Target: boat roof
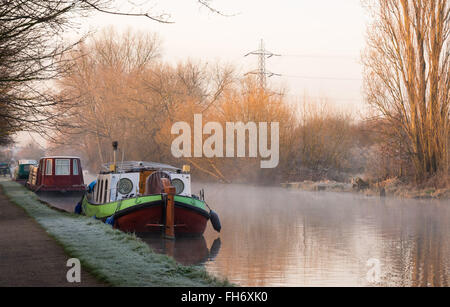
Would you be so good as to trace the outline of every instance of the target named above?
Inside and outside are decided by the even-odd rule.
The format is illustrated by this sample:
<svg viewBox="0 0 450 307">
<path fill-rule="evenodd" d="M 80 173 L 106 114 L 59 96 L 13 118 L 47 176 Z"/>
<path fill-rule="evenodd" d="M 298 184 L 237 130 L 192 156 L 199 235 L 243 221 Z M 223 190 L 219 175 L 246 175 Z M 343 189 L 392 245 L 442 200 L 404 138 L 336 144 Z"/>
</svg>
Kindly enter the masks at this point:
<svg viewBox="0 0 450 307">
<path fill-rule="evenodd" d="M 128 172 L 146 170 L 163 170 L 172 171 L 176 172 L 181 170 L 181 169 L 170 165 L 161 163 L 145 161 L 125 161 L 116 163 L 117 167 L 117 172 Z M 110 172 L 109 166 L 114 163 L 110 162 L 111 163 L 106 163 L 102 165 L 102 172 Z"/>
<path fill-rule="evenodd" d="M 44 157 L 40 158 L 42 159 L 80 159 L 80 157 L 74 156 L 46 156 Z"/>
<path fill-rule="evenodd" d="M 37 164 L 37 161 L 35 160 L 29 160 L 21 159 L 17 161 L 19 162 L 18 163 L 19 165 L 24 164 Z"/>
</svg>

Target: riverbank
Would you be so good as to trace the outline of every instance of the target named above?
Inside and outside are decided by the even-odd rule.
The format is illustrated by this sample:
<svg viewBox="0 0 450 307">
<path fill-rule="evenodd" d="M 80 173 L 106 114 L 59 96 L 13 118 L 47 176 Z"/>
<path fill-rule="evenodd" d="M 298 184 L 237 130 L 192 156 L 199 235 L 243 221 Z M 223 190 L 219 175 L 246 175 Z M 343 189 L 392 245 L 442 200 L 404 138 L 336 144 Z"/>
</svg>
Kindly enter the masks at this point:
<svg viewBox="0 0 450 307">
<path fill-rule="evenodd" d="M 82 268 L 81 273 L 81 283 L 69 283 L 66 278 L 66 274 L 68 269 L 67 262 L 70 257 L 64 251 L 63 247 L 50 237 L 43 228 L 20 207 L 10 202 L 3 194 L 0 187 L 0 287 L 8 287 L 17 286 L 21 287 L 40 286 L 56 286 L 60 287 L 85 286 L 93 287 L 98 286 L 106 286 L 106 284 L 98 280 Z"/>
<path fill-rule="evenodd" d="M 17 183 L 9 181 L 2 181 L 0 185 L 4 193 L 10 201 L 23 208 L 27 214 L 37 222 L 52 237 L 61 245 L 69 258 L 79 258 L 82 267 L 99 280 L 113 286 L 229 286 L 228 281 L 220 280 L 210 275 L 201 267 L 180 265 L 174 259 L 167 256 L 154 253 L 147 244 L 132 234 L 127 234 L 115 229 L 95 219 L 54 210 L 42 204 L 35 195 Z M 64 277 L 67 270 L 64 266 Z"/>
<path fill-rule="evenodd" d="M 422 188 L 412 185 L 403 183 L 402 181 L 397 178 L 393 178 L 375 184 L 362 182 L 359 186 L 357 183 L 345 183 L 327 180 L 314 182 L 310 181 L 283 183 L 280 185 L 285 188 L 309 191 L 326 191 L 335 192 L 358 193 L 368 196 L 384 196 L 415 199 L 450 199 L 450 188 L 444 188 L 438 189 L 431 187 L 422 187 Z"/>
</svg>

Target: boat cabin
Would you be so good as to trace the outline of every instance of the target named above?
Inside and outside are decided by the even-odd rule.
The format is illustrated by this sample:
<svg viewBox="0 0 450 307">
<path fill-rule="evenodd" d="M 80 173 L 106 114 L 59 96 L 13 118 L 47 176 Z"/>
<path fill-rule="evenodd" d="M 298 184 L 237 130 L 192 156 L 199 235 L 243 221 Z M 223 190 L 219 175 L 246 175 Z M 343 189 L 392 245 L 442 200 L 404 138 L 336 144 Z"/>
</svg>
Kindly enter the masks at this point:
<svg viewBox="0 0 450 307">
<path fill-rule="evenodd" d="M 90 195 L 90 200 L 94 203 L 101 204 L 144 195 L 157 194 L 162 192 L 156 187 L 151 182 L 159 182 L 159 180 L 152 180 L 154 176 L 155 179 L 163 177 L 168 178 L 176 189 L 176 194 L 182 196 L 191 196 L 191 178 L 188 169 L 180 169 L 169 165 L 153 162 L 133 161 L 130 161 L 117 164 L 117 168 L 114 172 L 110 170 L 110 164 L 105 164 L 102 171 L 98 176 L 94 187 Z"/>
<path fill-rule="evenodd" d="M 14 171 L 14 179 L 18 181 L 19 180 L 27 180 L 29 176 L 30 168 L 32 166 L 37 166 L 38 162 L 35 160 L 19 160 Z"/>
<path fill-rule="evenodd" d="M 83 178 L 83 174 L 81 166 L 81 162 L 79 157 L 58 156 L 42 157 L 37 166 L 30 166 L 30 173 L 27 185 L 32 191 L 84 191 L 85 187 Z"/>
</svg>

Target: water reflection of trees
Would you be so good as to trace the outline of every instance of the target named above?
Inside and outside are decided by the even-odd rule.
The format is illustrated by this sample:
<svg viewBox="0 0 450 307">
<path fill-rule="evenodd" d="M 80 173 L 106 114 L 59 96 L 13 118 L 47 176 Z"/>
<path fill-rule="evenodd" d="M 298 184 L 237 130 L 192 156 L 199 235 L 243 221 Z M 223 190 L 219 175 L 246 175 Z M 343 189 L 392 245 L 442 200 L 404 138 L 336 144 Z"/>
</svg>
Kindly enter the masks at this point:
<svg viewBox="0 0 450 307">
<path fill-rule="evenodd" d="M 389 264 L 391 280 L 385 282 L 390 285 L 394 284 L 404 286 L 448 286 L 448 280 L 450 264 L 450 246 L 449 242 L 450 228 L 450 213 L 447 205 L 437 203 L 397 201 L 400 203 L 392 203 L 388 214 L 384 214 L 382 229 L 392 229 L 384 234 L 385 243 L 383 247 L 383 252 L 387 258 L 385 262 Z"/>
<path fill-rule="evenodd" d="M 299 192 L 287 192 L 281 189 L 234 186 L 207 187 L 210 195 L 209 202 L 214 204 L 221 217 L 225 229 L 221 235 L 223 246 L 214 269 L 219 270 L 221 274 L 250 286 L 279 285 L 367 285 L 366 276 L 367 270 L 366 261 L 371 258 L 379 258 L 382 265 L 382 281 L 379 285 L 411 285 L 415 286 L 436 285 L 448 285 L 449 243 L 447 238 L 449 233 L 449 213 L 447 209 L 437 205 L 388 200 L 383 202 L 375 198 L 364 199 L 358 196 L 338 194 L 315 194 Z"/>
</svg>

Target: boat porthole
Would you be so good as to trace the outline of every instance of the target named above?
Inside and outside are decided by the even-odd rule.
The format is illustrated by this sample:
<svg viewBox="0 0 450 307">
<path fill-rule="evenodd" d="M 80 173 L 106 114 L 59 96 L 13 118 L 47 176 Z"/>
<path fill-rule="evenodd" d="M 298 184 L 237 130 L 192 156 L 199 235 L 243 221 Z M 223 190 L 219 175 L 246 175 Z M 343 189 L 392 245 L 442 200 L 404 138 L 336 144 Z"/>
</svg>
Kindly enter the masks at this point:
<svg viewBox="0 0 450 307">
<path fill-rule="evenodd" d="M 121 194 L 127 194 L 131 192 L 133 187 L 133 184 L 131 180 L 127 178 L 123 178 L 121 179 L 120 179 L 117 185 L 118 192 Z"/>
<path fill-rule="evenodd" d="M 172 185 L 175 187 L 176 191 L 176 193 L 177 195 L 182 193 L 184 190 L 184 184 L 182 180 L 178 179 L 173 179 L 172 181 Z"/>
</svg>

